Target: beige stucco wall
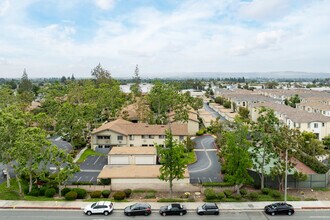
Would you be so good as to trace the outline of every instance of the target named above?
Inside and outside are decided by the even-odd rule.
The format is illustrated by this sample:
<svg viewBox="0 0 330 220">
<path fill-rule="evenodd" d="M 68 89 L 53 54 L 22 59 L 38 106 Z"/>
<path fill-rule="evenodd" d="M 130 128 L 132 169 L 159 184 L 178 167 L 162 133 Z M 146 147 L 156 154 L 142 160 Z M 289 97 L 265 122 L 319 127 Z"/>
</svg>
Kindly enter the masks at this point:
<svg viewBox="0 0 330 220">
<path fill-rule="evenodd" d="M 199 122 L 194 121 L 190 120 L 188 122 L 188 133 L 191 137 L 192 136 L 196 135 L 196 132 L 199 131 Z"/>
<path fill-rule="evenodd" d="M 109 165 L 128 164 L 152 165 L 156 164 L 156 155 L 108 155 L 108 163 Z"/>
<path fill-rule="evenodd" d="M 92 135 L 91 137 L 92 149 L 96 149 L 94 148 L 98 145 L 111 145 L 126 146 L 127 144 L 127 137 L 124 135 L 108 130 L 107 131 L 103 131 Z M 110 136 L 110 140 L 106 139 L 97 139 L 97 136 Z M 118 136 L 123 136 L 123 140 L 121 141 L 118 140 Z"/>
<path fill-rule="evenodd" d="M 111 179 L 111 188 L 114 192 L 115 191 L 123 190 L 128 188 L 133 189 L 150 189 L 158 191 L 169 191 L 169 183 L 164 181 L 162 181 L 157 178 L 144 178 L 142 179 Z M 192 185 L 189 182 L 189 178 L 185 178 L 185 179 L 177 181 L 173 181 L 173 190 L 176 191 L 180 192 L 193 191 L 200 191 L 200 188 Z"/>
</svg>

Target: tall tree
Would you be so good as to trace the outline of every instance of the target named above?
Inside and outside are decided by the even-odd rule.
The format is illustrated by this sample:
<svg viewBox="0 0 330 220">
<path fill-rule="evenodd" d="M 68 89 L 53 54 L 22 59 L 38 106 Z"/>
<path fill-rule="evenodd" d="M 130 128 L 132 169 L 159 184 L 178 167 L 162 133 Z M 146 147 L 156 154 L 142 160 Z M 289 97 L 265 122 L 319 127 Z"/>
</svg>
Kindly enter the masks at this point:
<svg viewBox="0 0 330 220">
<path fill-rule="evenodd" d="M 105 83 L 107 83 L 105 84 L 110 83 L 111 79 L 111 73 L 107 70 L 102 67 L 100 63 L 93 69 L 92 68 L 91 75 L 96 78 L 96 82 L 99 84 Z"/>
<path fill-rule="evenodd" d="M 31 81 L 29 79 L 27 74 L 26 69 L 24 69 L 20 84 L 19 83 L 19 87 L 18 91 L 19 93 L 28 92 L 32 92 L 33 85 Z"/>
<path fill-rule="evenodd" d="M 140 86 L 141 80 L 139 74 L 139 68 L 137 64 L 136 66 L 133 79 L 133 83 L 130 88 L 132 93 L 133 93 L 135 97 L 137 97 L 141 96 L 142 92 Z"/>
<path fill-rule="evenodd" d="M 264 188 L 265 168 L 269 163 L 271 159 L 275 157 L 275 144 L 279 141 L 275 138 L 278 138 L 277 131 L 280 124 L 279 120 L 272 109 L 262 107 L 259 111 L 259 116 L 256 123 L 252 124 L 252 130 L 251 134 L 254 146 L 252 152 L 252 156 L 254 163 L 253 162 L 254 169 L 258 171 L 261 181 L 261 188 Z"/>
<path fill-rule="evenodd" d="M 187 166 L 186 161 L 184 157 L 185 153 L 185 148 L 183 144 L 178 142 L 175 140 L 173 140 L 173 136 L 170 130 L 166 132 L 165 145 L 165 147 L 158 145 L 156 146 L 160 160 L 161 165 L 160 170 L 160 174 L 159 179 L 164 181 L 169 182 L 170 188 L 170 195 L 172 198 L 173 188 L 173 180 L 177 179 L 175 180 L 183 179 L 186 167 Z"/>
<path fill-rule="evenodd" d="M 251 142 L 247 140 L 248 132 L 247 126 L 243 125 L 243 123 L 239 121 L 236 121 L 235 124 L 236 129 L 233 131 L 229 131 L 225 132 L 223 136 L 224 142 L 221 149 L 221 154 L 224 160 L 224 167 L 226 171 L 226 178 L 228 182 L 234 184 L 237 194 L 240 194 L 240 189 L 244 184 L 248 184 L 253 181 L 251 177 L 248 172 L 248 168 L 252 168 L 252 161 L 251 156 L 249 152 L 249 148 L 251 147 Z"/>
<path fill-rule="evenodd" d="M 309 155 L 314 157 L 317 156 L 324 155 L 325 153 L 324 146 L 321 141 L 317 139 L 317 137 L 314 133 L 305 131 L 301 133 L 299 141 L 299 145 L 302 151 Z"/>
</svg>

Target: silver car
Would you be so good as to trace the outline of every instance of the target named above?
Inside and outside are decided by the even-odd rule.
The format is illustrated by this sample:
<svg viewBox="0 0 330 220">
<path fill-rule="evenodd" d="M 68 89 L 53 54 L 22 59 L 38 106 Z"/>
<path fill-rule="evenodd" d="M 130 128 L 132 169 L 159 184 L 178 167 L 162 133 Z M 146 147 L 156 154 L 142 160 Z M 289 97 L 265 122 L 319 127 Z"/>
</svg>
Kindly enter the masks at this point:
<svg viewBox="0 0 330 220">
<path fill-rule="evenodd" d="M 203 205 L 198 207 L 197 210 L 197 214 L 202 215 L 219 215 L 219 209 L 216 203 L 206 203 Z"/>
</svg>

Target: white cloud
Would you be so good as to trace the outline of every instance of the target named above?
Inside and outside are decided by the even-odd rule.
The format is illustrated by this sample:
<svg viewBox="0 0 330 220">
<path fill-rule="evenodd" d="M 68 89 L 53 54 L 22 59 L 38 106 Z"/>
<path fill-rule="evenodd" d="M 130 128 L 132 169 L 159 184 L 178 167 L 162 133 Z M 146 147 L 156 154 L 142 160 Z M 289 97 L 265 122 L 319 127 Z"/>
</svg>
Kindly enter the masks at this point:
<svg viewBox="0 0 330 220">
<path fill-rule="evenodd" d="M 95 3 L 100 9 L 105 10 L 109 10 L 113 8 L 115 4 L 115 0 L 94 0 Z"/>
<path fill-rule="evenodd" d="M 8 10 L 9 10 L 10 6 L 10 0 L 0 0 L 0 16 L 1 16 L 5 15 Z"/>
</svg>

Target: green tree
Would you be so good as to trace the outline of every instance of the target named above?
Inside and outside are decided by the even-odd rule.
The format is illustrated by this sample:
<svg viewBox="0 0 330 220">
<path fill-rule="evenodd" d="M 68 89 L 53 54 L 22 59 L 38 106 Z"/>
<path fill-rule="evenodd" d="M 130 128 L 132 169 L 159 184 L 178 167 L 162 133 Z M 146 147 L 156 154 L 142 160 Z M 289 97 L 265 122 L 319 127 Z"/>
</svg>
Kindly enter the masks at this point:
<svg viewBox="0 0 330 220">
<path fill-rule="evenodd" d="M 288 105 L 294 108 L 296 108 L 296 104 L 299 103 L 300 103 L 300 96 L 299 98 L 298 94 L 293 95 L 295 96 L 291 96 L 288 100 L 287 98 L 283 101 L 285 101 L 285 105 Z"/>
<path fill-rule="evenodd" d="M 277 129 L 280 124 L 279 120 L 272 109 L 262 107 L 259 111 L 259 116 L 256 123 L 253 124 L 251 128 L 251 134 L 253 142 L 252 157 L 254 162 L 253 167 L 259 174 L 261 181 L 261 188 L 264 189 L 265 168 L 270 162 L 271 158 L 275 158 L 275 145 L 278 141 L 276 138 L 278 137 L 277 133 Z"/>
<path fill-rule="evenodd" d="M 239 109 L 238 114 L 241 120 L 245 121 L 249 121 L 249 111 L 248 109 L 243 107 L 239 107 Z"/>
<path fill-rule="evenodd" d="M 313 157 L 323 155 L 325 154 L 324 146 L 321 141 L 317 139 L 317 137 L 314 133 L 305 131 L 301 133 L 299 141 L 299 145 L 301 150 L 305 153 Z"/>
<path fill-rule="evenodd" d="M 138 97 L 142 95 L 142 90 L 141 92 L 140 86 L 141 80 L 139 74 L 139 68 L 137 64 L 136 66 L 133 79 L 134 84 L 132 85 L 131 85 L 130 89 L 132 93 L 133 93 L 135 97 Z"/>
<path fill-rule="evenodd" d="M 186 161 L 184 157 L 185 155 L 185 151 L 184 153 L 185 148 L 183 144 L 174 140 L 171 131 L 167 131 L 166 134 L 165 143 L 165 147 L 163 147 L 159 145 L 156 146 L 160 160 L 161 165 L 160 170 L 160 174 L 159 179 L 164 181 L 169 182 L 170 188 L 170 195 L 172 198 L 173 188 L 173 180 L 179 180 L 184 178 L 184 175 L 186 167 L 187 166 Z"/>
<path fill-rule="evenodd" d="M 32 92 L 33 85 L 31 81 L 30 81 L 26 72 L 26 69 L 24 69 L 20 84 L 19 83 L 19 87 L 18 91 L 19 93 L 28 92 L 26 93 Z"/>
<path fill-rule="evenodd" d="M 102 67 L 100 63 L 93 69 L 92 68 L 91 75 L 96 78 L 96 80 L 97 84 L 101 84 L 103 83 L 108 84 L 110 83 L 112 79 L 111 78 L 111 73 L 107 70 Z"/>
<path fill-rule="evenodd" d="M 244 184 L 248 184 L 253 181 L 251 177 L 248 172 L 248 168 L 252 168 L 252 161 L 251 156 L 249 152 L 249 148 L 251 147 L 251 143 L 246 139 L 248 135 L 248 131 L 247 126 L 242 125 L 242 122 L 236 121 L 235 124 L 236 129 L 233 131 L 228 131 L 223 134 L 224 144 L 222 145 L 221 154 L 224 160 L 224 165 L 226 172 L 226 178 L 229 183 L 235 184 L 235 191 L 240 195 L 240 189 Z"/>
<path fill-rule="evenodd" d="M 69 154 L 65 151 L 62 149 L 60 149 L 56 146 L 52 146 L 47 149 L 48 153 L 47 152 L 49 163 L 54 165 L 56 169 L 55 173 L 52 175 L 55 177 L 54 179 L 57 184 L 59 191 L 59 195 L 61 198 L 61 185 L 66 181 L 73 176 L 73 174 L 80 171 L 80 169 L 78 165 L 73 162 L 73 159 L 70 154 Z"/>
</svg>

